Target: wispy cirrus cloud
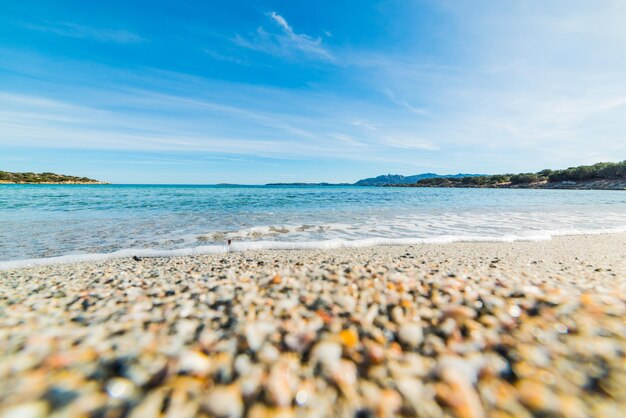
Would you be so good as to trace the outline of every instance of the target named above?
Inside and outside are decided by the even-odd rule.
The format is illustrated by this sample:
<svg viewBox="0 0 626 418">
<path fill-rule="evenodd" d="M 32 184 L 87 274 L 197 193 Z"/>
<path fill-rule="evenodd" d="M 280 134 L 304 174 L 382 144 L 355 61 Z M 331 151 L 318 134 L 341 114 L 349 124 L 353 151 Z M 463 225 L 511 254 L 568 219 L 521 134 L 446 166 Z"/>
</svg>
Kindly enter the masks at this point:
<svg viewBox="0 0 626 418">
<path fill-rule="evenodd" d="M 315 38 L 306 34 L 298 34 L 283 16 L 273 11 L 266 14 L 271 20 L 278 31 L 267 30 L 262 26 L 257 29 L 256 33 L 249 35 L 247 38 L 238 34 L 231 40 L 237 45 L 241 47 L 275 56 L 292 58 L 296 56 L 303 56 L 309 58 L 327 61 L 333 61 L 334 57 L 322 44 L 322 37 Z"/>
<path fill-rule="evenodd" d="M 428 115 L 428 112 L 422 108 L 416 107 L 411 104 L 406 100 L 400 99 L 397 98 L 395 92 L 389 89 L 384 89 L 384 93 L 386 94 L 390 101 L 416 115 L 423 116 Z"/>
<path fill-rule="evenodd" d="M 250 61 L 238 57 L 233 55 L 223 54 L 213 50 L 206 48 L 205 47 L 204 51 L 207 55 L 216 60 L 221 61 L 229 62 L 241 65 L 250 65 Z"/>
<path fill-rule="evenodd" d="M 98 28 L 67 22 L 45 22 L 41 24 L 25 24 L 22 26 L 28 29 L 52 34 L 60 36 L 92 40 L 100 42 L 110 42 L 127 44 L 132 43 L 138 43 L 144 41 L 144 38 L 133 32 L 123 29 L 118 29 Z"/>
<path fill-rule="evenodd" d="M 440 149 L 439 147 L 427 140 L 420 138 L 412 136 L 382 136 L 380 143 L 384 145 L 396 148 L 405 149 L 409 149 L 427 151 L 436 151 Z"/>
<path fill-rule="evenodd" d="M 353 126 L 357 127 L 361 127 L 367 130 L 374 131 L 378 130 L 378 126 L 366 120 L 364 120 L 356 119 L 349 122 L 348 123 Z"/>
</svg>

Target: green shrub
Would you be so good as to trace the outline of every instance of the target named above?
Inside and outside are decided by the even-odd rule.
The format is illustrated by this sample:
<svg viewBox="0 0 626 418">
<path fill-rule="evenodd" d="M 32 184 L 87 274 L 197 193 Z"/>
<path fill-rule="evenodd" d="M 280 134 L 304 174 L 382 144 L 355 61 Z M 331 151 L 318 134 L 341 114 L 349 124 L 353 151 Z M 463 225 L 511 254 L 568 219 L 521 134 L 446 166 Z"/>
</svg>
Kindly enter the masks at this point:
<svg viewBox="0 0 626 418">
<path fill-rule="evenodd" d="M 523 174 L 518 174 L 511 176 L 510 180 L 512 184 L 526 184 L 538 182 L 540 179 L 538 175 L 537 174 L 529 173 L 521 173 Z"/>
</svg>

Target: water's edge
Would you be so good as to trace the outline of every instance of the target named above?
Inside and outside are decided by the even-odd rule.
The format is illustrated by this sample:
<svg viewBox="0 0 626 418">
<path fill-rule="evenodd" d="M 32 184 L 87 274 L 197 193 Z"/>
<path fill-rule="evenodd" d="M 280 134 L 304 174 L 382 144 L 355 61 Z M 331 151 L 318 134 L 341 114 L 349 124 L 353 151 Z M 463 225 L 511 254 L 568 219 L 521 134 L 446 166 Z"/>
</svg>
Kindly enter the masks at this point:
<svg viewBox="0 0 626 418">
<path fill-rule="evenodd" d="M 371 238 L 356 240 L 335 239 L 331 240 L 293 242 L 281 241 L 262 241 L 234 242 L 230 245 L 210 245 L 168 250 L 150 249 L 123 249 L 108 253 L 97 253 L 75 254 L 44 258 L 7 261 L 0 261 L 0 271 L 6 271 L 40 266 L 89 262 L 97 262 L 125 258 L 138 257 L 145 258 L 176 257 L 221 254 L 232 252 L 276 250 L 326 250 L 342 248 L 358 248 L 382 246 L 445 244 L 465 242 L 481 242 L 504 243 L 549 241 L 554 237 L 567 236 L 596 235 L 626 233 L 626 226 L 619 228 L 588 230 L 579 230 L 545 231 L 530 235 L 519 236 L 515 235 L 507 235 L 499 237 L 473 236 L 440 236 L 429 238 Z"/>
</svg>

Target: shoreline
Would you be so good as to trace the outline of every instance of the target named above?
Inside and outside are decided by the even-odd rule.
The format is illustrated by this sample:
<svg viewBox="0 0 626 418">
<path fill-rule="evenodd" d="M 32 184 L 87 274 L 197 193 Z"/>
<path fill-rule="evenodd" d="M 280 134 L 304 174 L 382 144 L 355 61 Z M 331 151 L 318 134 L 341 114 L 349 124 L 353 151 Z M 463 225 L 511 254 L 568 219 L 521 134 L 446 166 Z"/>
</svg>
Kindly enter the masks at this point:
<svg viewBox="0 0 626 418">
<path fill-rule="evenodd" d="M 626 227 L 593 231 L 563 231 L 559 232 L 543 231 L 533 236 L 529 235 L 493 237 L 476 236 L 456 237 L 444 236 L 428 238 L 399 238 L 395 239 L 377 238 L 369 238 L 351 241 L 343 240 L 309 241 L 234 241 L 232 245 L 216 244 L 175 249 L 148 249 L 144 248 L 128 249 L 122 249 L 108 253 L 94 253 L 72 254 L 30 259 L 8 260 L 0 260 L 0 272 L 46 266 L 82 263 L 90 263 L 138 257 L 142 259 L 203 256 L 243 252 L 306 251 L 332 251 L 340 249 L 356 249 L 384 247 L 394 247 L 432 245 L 448 245 L 460 243 L 504 243 L 549 241 L 561 237 L 592 236 L 618 234 L 626 234 Z"/>
<path fill-rule="evenodd" d="M 482 189 L 526 189 L 549 190 L 593 190 L 616 191 L 621 191 L 626 190 L 626 179 L 614 180 L 607 180 L 602 179 L 598 180 L 571 181 L 553 182 L 523 183 L 513 184 L 509 183 L 477 185 L 458 183 L 418 184 L 393 184 L 382 187 L 401 187 L 434 188 L 468 188 L 473 189 L 477 188 Z"/>
<path fill-rule="evenodd" d="M 223 254 L 133 260 L 129 258 L 74 264 L 63 264 L 0 272 L 0 395 L 0 416 L 130 416 L 205 416 L 228 417 L 307 416 L 472 417 L 500 416 L 617 417 L 626 406 L 626 375 L 623 365 L 626 342 L 626 233 L 554 237 L 548 241 L 500 243 L 483 242 L 311 250 L 242 251 Z"/>
<path fill-rule="evenodd" d="M 37 182 L 33 183 L 23 182 L 12 182 L 0 181 L 0 185 L 109 185 L 113 183 L 101 182 Z"/>
</svg>

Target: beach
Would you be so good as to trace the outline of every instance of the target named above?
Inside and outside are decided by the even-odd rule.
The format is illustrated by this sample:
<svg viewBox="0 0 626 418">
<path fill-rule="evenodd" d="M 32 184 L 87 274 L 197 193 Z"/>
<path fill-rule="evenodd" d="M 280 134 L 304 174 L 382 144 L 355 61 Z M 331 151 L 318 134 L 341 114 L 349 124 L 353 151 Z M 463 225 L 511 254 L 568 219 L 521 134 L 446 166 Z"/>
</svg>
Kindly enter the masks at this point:
<svg viewBox="0 0 626 418">
<path fill-rule="evenodd" d="M 270 1 L 100 2 L 39 0 L 0 2 L 0 306 L 0 418 L 626 418 L 626 58 L 618 52 L 626 42 L 626 0 L 584 1 Z"/>
<path fill-rule="evenodd" d="M 148 417 L 333 416 L 506 417 L 510 416 L 617 417 L 626 407 L 626 324 L 626 234 L 561 236 L 549 241 L 502 243 L 458 243 L 349 249 L 240 252 L 206 256 L 107 260 L 102 262 L 54 265 L 0 272 L 0 417 L 56 416 Z"/>
</svg>

